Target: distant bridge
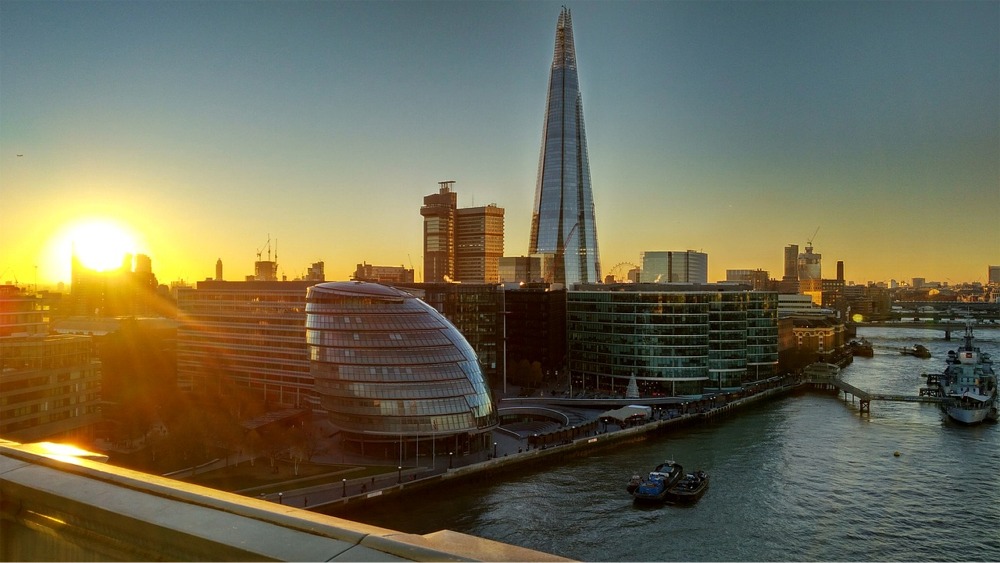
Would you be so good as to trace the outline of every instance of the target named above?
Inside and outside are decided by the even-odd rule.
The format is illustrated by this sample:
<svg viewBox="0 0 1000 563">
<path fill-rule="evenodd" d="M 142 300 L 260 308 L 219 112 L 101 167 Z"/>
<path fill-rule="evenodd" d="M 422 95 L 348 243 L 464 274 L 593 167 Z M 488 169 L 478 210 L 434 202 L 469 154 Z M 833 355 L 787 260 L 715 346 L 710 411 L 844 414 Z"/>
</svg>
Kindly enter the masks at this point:
<svg viewBox="0 0 1000 563">
<path fill-rule="evenodd" d="M 945 332 L 945 339 L 950 341 L 952 332 L 964 332 L 967 323 L 958 321 L 887 321 L 885 322 L 862 322 L 852 323 L 857 327 L 898 328 L 941 330 Z M 973 330 L 990 329 L 1000 329 L 1000 324 L 985 322 L 972 322 Z"/>
</svg>

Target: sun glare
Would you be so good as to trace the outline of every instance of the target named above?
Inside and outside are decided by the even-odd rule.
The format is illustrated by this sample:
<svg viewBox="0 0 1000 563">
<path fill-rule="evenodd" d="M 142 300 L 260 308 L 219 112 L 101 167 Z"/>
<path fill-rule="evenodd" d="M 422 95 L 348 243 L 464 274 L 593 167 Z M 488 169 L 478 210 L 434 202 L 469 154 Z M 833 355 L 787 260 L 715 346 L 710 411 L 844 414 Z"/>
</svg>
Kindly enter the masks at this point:
<svg viewBox="0 0 1000 563">
<path fill-rule="evenodd" d="M 85 267 L 98 271 L 106 271 L 115 269 L 122 266 L 124 257 L 128 254 L 135 254 L 137 250 L 135 238 L 126 228 L 113 221 L 101 219 L 77 223 L 68 228 L 65 239 L 70 246 L 71 255 L 75 255 Z"/>
</svg>

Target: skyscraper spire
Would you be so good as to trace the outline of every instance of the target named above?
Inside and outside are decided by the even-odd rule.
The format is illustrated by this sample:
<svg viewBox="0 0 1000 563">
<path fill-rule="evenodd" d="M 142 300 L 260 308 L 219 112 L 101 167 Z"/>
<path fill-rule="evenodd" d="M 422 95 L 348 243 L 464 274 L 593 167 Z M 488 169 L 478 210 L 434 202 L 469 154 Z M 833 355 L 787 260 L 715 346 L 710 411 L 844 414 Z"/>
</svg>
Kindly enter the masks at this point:
<svg viewBox="0 0 1000 563">
<path fill-rule="evenodd" d="M 568 284 L 600 281 L 600 266 L 588 156 L 570 10 L 564 7 L 557 21 L 556 40 L 549 84 L 529 248 L 531 254 L 554 254 L 554 282 Z"/>
</svg>

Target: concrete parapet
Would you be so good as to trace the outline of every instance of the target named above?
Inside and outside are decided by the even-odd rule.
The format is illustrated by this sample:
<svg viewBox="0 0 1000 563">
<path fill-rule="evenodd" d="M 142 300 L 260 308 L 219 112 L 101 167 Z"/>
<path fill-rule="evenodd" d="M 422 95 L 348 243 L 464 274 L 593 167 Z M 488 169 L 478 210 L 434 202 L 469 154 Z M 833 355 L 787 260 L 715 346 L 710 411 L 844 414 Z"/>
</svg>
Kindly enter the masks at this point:
<svg viewBox="0 0 1000 563">
<path fill-rule="evenodd" d="M 129 470 L 70 455 L 46 455 L 16 443 L 0 440 L 0 523 L 3 539 L 0 557 L 4 560 L 175 560 L 390 561 L 566 561 L 558 556 L 449 531 L 420 535 L 407 534 Z"/>
</svg>

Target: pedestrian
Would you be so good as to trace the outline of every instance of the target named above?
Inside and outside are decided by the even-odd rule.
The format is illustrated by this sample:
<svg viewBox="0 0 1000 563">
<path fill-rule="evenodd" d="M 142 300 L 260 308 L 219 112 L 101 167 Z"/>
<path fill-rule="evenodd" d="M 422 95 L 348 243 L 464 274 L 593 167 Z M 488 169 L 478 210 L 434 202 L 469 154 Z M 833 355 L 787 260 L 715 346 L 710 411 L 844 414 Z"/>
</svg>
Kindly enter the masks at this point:
<svg viewBox="0 0 1000 563">
<path fill-rule="evenodd" d="M 306 507 L 308 506 L 308 499 L 307 495 L 304 499 L 303 506 Z"/>
</svg>

